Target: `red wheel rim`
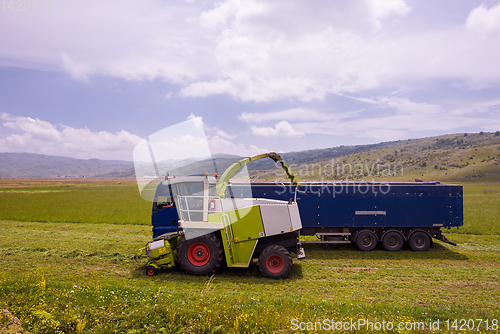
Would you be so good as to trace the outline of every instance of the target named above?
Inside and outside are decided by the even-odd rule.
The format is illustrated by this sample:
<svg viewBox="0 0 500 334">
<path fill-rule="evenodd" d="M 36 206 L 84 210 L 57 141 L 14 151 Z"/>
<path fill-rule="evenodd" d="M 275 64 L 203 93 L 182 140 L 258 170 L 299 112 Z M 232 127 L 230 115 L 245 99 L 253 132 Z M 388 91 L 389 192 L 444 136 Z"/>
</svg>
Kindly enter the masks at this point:
<svg viewBox="0 0 500 334">
<path fill-rule="evenodd" d="M 148 268 L 147 271 L 147 275 L 152 276 L 155 274 L 155 269 L 153 268 Z"/>
<path fill-rule="evenodd" d="M 270 256 L 269 256 L 266 262 L 266 268 L 272 273 L 280 273 L 284 268 L 284 260 L 278 255 L 272 255 Z"/>
<path fill-rule="evenodd" d="M 189 247 L 187 254 L 188 259 L 191 264 L 195 266 L 202 266 L 208 263 L 208 262 L 210 258 L 210 252 L 208 247 L 203 243 L 195 243 Z"/>
</svg>

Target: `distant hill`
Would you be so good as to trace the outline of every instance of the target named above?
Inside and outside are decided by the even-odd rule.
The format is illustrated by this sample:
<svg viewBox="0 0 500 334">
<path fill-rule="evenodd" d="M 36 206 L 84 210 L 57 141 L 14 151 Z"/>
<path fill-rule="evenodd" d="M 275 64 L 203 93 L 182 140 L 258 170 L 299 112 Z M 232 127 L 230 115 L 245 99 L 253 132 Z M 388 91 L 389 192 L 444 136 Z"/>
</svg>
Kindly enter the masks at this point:
<svg viewBox="0 0 500 334">
<path fill-rule="evenodd" d="M 329 149 L 289 153 L 282 154 L 283 158 L 296 174 L 299 180 L 305 181 L 320 180 L 326 181 L 341 180 L 376 180 L 411 181 L 415 179 L 434 180 L 440 180 L 450 182 L 458 182 L 474 180 L 487 181 L 500 181 L 500 131 L 495 133 L 469 133 L 453 134 L 417 139 L 402 140 L 371 145 L 345 146 Z M 283 179 L 281 170 L 266 161 L 259 166 L 257 161 L 250 171 L 256 180 L 268 180 Z"/>
<path fill-rule="evenodd" d="M 485 133 L 453 134 L 417 139 L 402 140 L 368 145 L 342 146 L 329 148 L 286 153 L 281 154 L 285 162 L 296 174 L 299 180 L 305 181 L 320 180 L 326 181 L 341 180 L 379 180 L 410 181 L 421 178 L 427 181 L 436 180 L 451 182 L 460 182 L 469 180 L 500 181 L 500 131 L 495 133 Z M 93 178 L 135 178 L 133 162 L 94 159 L 86 160 L 26 153 L 0 153 L 0 177 L 44 177 L 83 176 Z M 262 159 L 247 165 L 251 179 L 262 181 L 286 180 L 280 167 L 276 166 L 271 159 Z M 177 167 L 183 163 L 175 162 L 165 165 L 172 174 L 183 175 L 205 171 L 211 173 L 215 170 L 212 159 Z M 220 176 L 228 165 L 240 158 L 228 155 L 216 155 L 217 171 Z"/>
<path fill-rule="evenodd" d="M 134 167 L 132 162 L 94 159 L 86 160 L 55 156 L 27 153 L 0 153 L 0 177 L 5 178 L 18 178 L 22 177 L 31 178 L 73 177 L 110 178 L 127 178 L 134 177 Z"/>
</svg>

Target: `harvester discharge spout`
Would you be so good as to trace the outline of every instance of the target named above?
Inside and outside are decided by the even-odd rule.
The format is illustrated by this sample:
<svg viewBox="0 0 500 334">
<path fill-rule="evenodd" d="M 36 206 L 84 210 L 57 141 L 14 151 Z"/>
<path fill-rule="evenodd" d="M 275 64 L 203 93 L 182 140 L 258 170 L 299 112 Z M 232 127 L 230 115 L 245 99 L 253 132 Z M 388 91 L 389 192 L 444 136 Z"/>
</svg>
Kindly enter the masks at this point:
<svg viewBox="0 0 500 334">
<path fill-rule="evenodd" d="M 268 157 L 274 161 L 279 162 L 282 168 L 293 185 L 297 185 L 296 177 L 294 174 L 284 162 L 281 156 L 274 152 L 270 152 L 250 157 L 246 157 L 234 163 L 226 169 L 220 178 L 217 187 L 217 195 L 221 198 L 225 198 L 226 189 L 229 183 L 230 178 L 241 168 L 247 164 L 253 161 Z"/>
</svg>

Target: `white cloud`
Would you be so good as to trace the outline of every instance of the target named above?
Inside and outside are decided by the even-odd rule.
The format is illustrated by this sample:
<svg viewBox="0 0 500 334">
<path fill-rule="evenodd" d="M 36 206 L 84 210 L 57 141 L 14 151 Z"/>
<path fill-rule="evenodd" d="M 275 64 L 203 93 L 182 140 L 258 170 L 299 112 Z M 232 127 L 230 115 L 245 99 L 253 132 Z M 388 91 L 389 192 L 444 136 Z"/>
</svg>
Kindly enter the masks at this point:
<svg viewBox="0 0 500 334">
<path fill-rule="evenodd" d="M 380 28 L 382 19 L 392 16 L 399 16 L 407 14 L 410 9 L 403 0 L 353 0 L 346 2 L 334 2 L 326 0 L 312 0 L 306 3 L 299 0 L 277 0 L 270 2 L 255 0 L 228 0 L 215 4 L 213 9 L 203 12 L 200 16 L 200 24 L 206 28 L 215 27 L 219 25 L 229 26 L 242 32 L 261 33 L 272 31 L 278 31 L 289 35 L 304 34 L 324 29 L 325 23 L 336 28 L 347 29 L 357 31 L 369 31 Z M 261 26 L 260 32 L 255 29 L 257 24 Z M 296 22 L 300 17 L 300 25 Z"/>
<path fill-rule="evenodd" d="M 258 1 L 250 0 L 230 0 L 225 2 L 215 3 L 215 8 L 204 12 L 200 14 L 199 19 L 200 25 L 205 28 L 212 28 L 221 25 L 227 25 L 230 20 L 247 18 L 264 13 L 266 12 L 269 5 Z"/>
<path fill-rule="evenodd" d="M 203 128 L 208 138 L 209 137 L 218 137 L 228 139 L 233 139 L 237 137 L 237 135 L 235 134 L 230 134 L 220 129 L 216 126 L 213 126 L 204 121 L 203 122 Z M 191 117 L 195 117 L 194 116 L 191 112 L 191 115 L 187 118 Z"/>
<path fill-rule="evenodd" d="M 156 162 L 162 162 L 174 160 L 193 159 L 205 159 L 210 156 L 210 151 L 206 137 L 196 127 L 192 127 L 186 130 L 193 131 L 190 133 L 181 133 L 174 129 L 157 136 L 158 132 L 148 137 Z M 149 148 L 145 141 L 134 150 L 134 160 L 141 161 L 145 161 L 143 156 L 149 156 Z"/>
<path fill-rule="evenodd" d="M 324 147 L 326 138 L 319 144 L 314 142 L 316 135 L 333 136 L 341 138 L 339 144 L 367 142 L 376 142 L 421 137 L 426 135 L 459 132 L 474 128 L 486 131 L 495 131 L 500 128 L 500 115 L 497 110 L 500 106 L 500 100 L 490 100 L 459 107 L 444 107 L 437 104 L 413 101 L 407 98 L 391 95 L 372 98 L 343 95 L 345 97 L 359 101 L 367 104 L 366 108 L 358 111 L 340 113 L 328 112 L 311 108 L 299 108 L 267 113 L 243 113 L 238 116 L 239 120 L 246 123 L 265 123 L 278 120 L 283 120 L 273 127 L 263 127 L 251 126 L 252 134 L 257 136 L 292 137 L 305 137 L 311 147 Z"/>
<path fill-rule="evenodd" d="M 225 132 L 219 129 L 219 130 L 216 131 L 215 135 L 219 137 L 221 137 L 227 139 L 233 139 L 237 137 L 237 135 L 233 134 L 232 135 Z"/>
<path fill-rule="evenodd" d="M 16 35 L 3 33 L 0 37 L 0 64 L 40 69 L 62 69 L 77 80 L 88 81 L 94 76 L 106 75 L 132 80 L 150 80 L 158 77 L 177 83 L 203 73 L 192 59 L 202 59 L 206 52 L 200 52 L 204 43 L 188 29 L 184 17 L 196 14 L 200 11 L 186 3 L 166 3 L 158 0 L 130 1 L 111 0 L 104 2 L 96 0 L 89 0 L 84 3 L 69 1 L 59 1 L 52 12 L 37 10 L 25 11 L 20 15 L 5 14 L 0 22 L 0 29 L 5 30 L 16 31 Z"/>
<path fill-rule="evenodd" d="M 413 102 L 405 98 L 393 97 L 380 97 L 371 99 L 362 99 L 381 108 L 376 114 L 369 114 L 354 119 L 319 122 L 315 120 L 310 122 L 298 122 L 292 124 L 295 129 L 306 134 L 344 136 L 346 142 L 351 141 L 350 137 L 359 138 L 368 138 L 374 142 L 419 137 L 427 131 L 435 131 L 439 133 L 450 133 L 473 127 L 479 127 L 487 131 L 496 131 L 500 126 L 500 114 L 496 111 L 500 104 L 498 100 L 487 101 L 465 107 L 448 110 L 439 105 Z"/>
<path fill-rule="evenodd" d="M 218 4 L 212 9 L 200 14 L 200 26 L 213 28 L 215 39 L 214 56 L 220 72 L 206 80 L 198 80 L 185 86 L 181 91 L 181 96 L 202 97 L 217 94 L 227 94 L 243 101 L 267 101 L 283 99 L 294 99 L 306 102 L 324 98 L 327 93 L 342 91 L 352 92 L 379 86 L 379 75 L 385 70 L 370 58 L 378 55 L 369 48 L 373 41 L 373 34 L 381 29 L 383 20 L 393 17 L 401 17 L 409 12 L 409 8 L 404 1 L 361 0 L 338 2 L 319 0 L 305 2 L 297 0 L 286 1 L 280 0 L 272 2 L 229 0 Z"/>
<path fill-rule="evenodd" d="M 217 94 L 228 94 L 238 99 L 253 101 L 265 101 L 291 98 L 306 101 L 323 98 L 329 91 L 341 89 L 353 90 L 373 87 L 379 82 L 371 72 L 342 63 L 363 46 L 363 34 L 380 30 L 384 19 L 403 16 L 410 10 L 403 0 L 356 0 L 345 2 L 318 0 L 306 3 L 298 0 L 268 2 L 261 0 L 230 0 L 197 6 L 180 2 L 167 4 L 157 0 L 145 0 L 140 2 L 106 1 L 88 0 L 85 4 L 77 2 L 59 2 L 55 11 L 44 15 L 32 12 L 23 13 L 22 17 L 7 15 L 0 23 L 0 29 L 16 31 L 16 35 L 4 34 L 0 37 L 0 64 L 34 68 L 61 68 L 76 79 L 88 82 L 95 76 L 106 75 L 132 80 L 149 80 L 160 78 L 182 85 L 181 96 L 205 96 Z M 186 20 L 198 16 L 197 20 Z"/>
<path fill-rule="evenodd" d="M 89 82 L 89 75 L 91 71 L 86 64 L 81 63 L 77 63 L 72 59 L 65 53 L 61 53 L 62 62 L 61 67 L 71 75 L 74 79 L 79 80 L 85 82 Z"/>
<path fill-rule="evenodd" d="M 205 22 L 205 15 L 201 16 L 202 24 L 220 29 L 212 28 L 215 42 L 213 53 L 219 73 L 187 84 L 181 90 L 181 97 L 202 97 L 219 94 L 226 94 L 243 101 L 299 100 L 305 102 L 323 99 L 327 94 L 352 93 L 375 88 L 392 83 L 419 80 L 450 78 L 469 81 L 477 86 L 474 81 L 498 81 L 500 74 L 496 61 L 500 56 L 500 49 L 493 44 L 466 33 L 461 25 L 433 31 L 423 29 L 405 34 L 399 34 L 384 27 L 384 22 L 393 18 L 402 18 L 410 11 L 404 1 L 364 1 L 330 2 L 315 6 L 308 3 L 293 1 L 276 1 L 259 7 L 260 1 L 243 2 L 230 0 L 220 4 L 206 14 L 214 18 L 211 25 Z M 246 12 L 247 7 L 254 8 Z"/>
<path fill-rule="evenodd" d="M 210 150 L 212 154 L 231 154 L 239 156 L 251 156 L 267 152 L 270 150 L 264 148 L 260 148 L 254 145 L 245 145 L 240 143 L 236 143 L 232 141 L 222 138 L 218 136 L 213 136 L 208 139 L 208 143 Z"/>
<path fill-rule="evenodd" d="M 380 25 L 380 20 L 392 16 L 403 16 L 409 13 L 410 9 L 407 4 L 403 1 L 399 0 L 375 0 L 373 3 L 373 10 L 375 19 L 378 20 L 378 24 Z"/>
<path fill-rule="evenodd" d="M 132 81 L 160 79 L 180 86 L 180 97 L 202 97 L 220 94 L 226 94 L 238 100 L 259 102 L 280 100 L 305 102 L 324 99 L 328 94 L 355 93 L 388 85 L 392 87 L 416 80 L 452 79 L 479 87 L 499 81 L 500 69 L 497 65 L 500 53 L 496 43 L 467 32 L 464 26 L 483 35 L 498 34 L 500 6 L 487 7 L 483 5 L 471 10 L 467 21 L 431 31 L 424 26 L 408 27 L 400 33 L 398 22 L 404 22 L 411 10 L 405 0 L 359 0 L 341 1 L 319 0 L 304 1 L 298 0 L 226 0 L 192 4 L 190 0 L 182 2 L 166 2 L 158 0 L 129 1 L 111 0 L 105 1 L 89 0 L 84 3 L 76 1 L 59 1 L 54 12 L 23 12 L 23 16 L 5 15 L 0 22 L 0 29 L 17 33 L 0 35 L 0 65 L 64 71 L 77 80 L 91 83 L 94 76 L 112 76 Z"/>
<path fill-rule="evenodd" d="M 176 127 L 175 131 L 168 128 L 159 131 L 160 135 L 156 138 L 148 137 L 152 143 L 156 158 L 160 160 L 195 158 L 205 158 L 210 154 L 230 154 L 242 156 L 249 156 L 265 152 L 268 150 L 252 145 L 246 145 L 233 140 L 238 136 L 235 134 L 229 134 L 216 126 L 212 126 L 204 121 L 192 113 L 186 119 L 191 120 L 196 119 L 195 128 L 180 128 Z M 145 156 L 149 155 L 148 148 L 144 146 Z M 192 130 L 192 134 L 188 136 L 182 134 Z"/>
<path fill-rule="evenodd" d="M 292 109 L 263 113 L 250 113 L 244 112 L 237 116 L 240 121 L 257 123 L 274 120 L 284 120 L 294 122 L 314 120 L 318 121 L 337 120 L 344 118 L 353 117 L 359 114 L 360 111 L 342 112 L 328 112 L 317 110 L 313 108 L 290 108 Z"/>
<path fill-rule="evenodd" d="M 268 127 L 261 127 L 251 126 L 252 134 L 259 136 L 263 136 L 267 137 L 272 136 L 280 136 L 284 137 L 297 136 L 303 136 L 305 133 L 298 131 L 294 130 L 290 123 L 286 121 L 282 121 L 277 124 L 276 123 L 274 128 Z"/>
<path fill-rule="evenodd" d="M 37 118 L 13 116 L 4 112 L 0 117 L 3 121 L 3 133 L 10 132 L 0 138 L 0 151 L 5 152 L 22 152 L 73 157 L 85 159 L 96 158 L 108 160 L 116 159 L 121 160 L 131 160 L 133 147 L 142 139 L 123 130 L 115 134 L 103 131 L 99 132 L 94 132 L 87 128 L 76 129 L 71 127 L 62 125 L 58 127 L 50 123 Z"/>
<path fill-rule="evenodd" d="M 466 28 L 472 31 L 477 32 L 484 35 L 488 35 L 493 34 L 500 35 L 500 3 L 489 9 L 483 4 L 476 8 L 471 11 L 468 16 L 466 22 Z"/>
<path fill-rule="evenodd" d="M 28 134 L 29 134 L 30 138 L 43 141 L 45 140 L 50 141 L 56 141 L 61 139 L 61 134 L 53 125 L 48 122 L 28 117 L 17 117 L 3 112 L 0 116 L 0 119 L 5 120 L 3 124 L 4 127 L 14 130 L 19 130 Z"/>
</svg>

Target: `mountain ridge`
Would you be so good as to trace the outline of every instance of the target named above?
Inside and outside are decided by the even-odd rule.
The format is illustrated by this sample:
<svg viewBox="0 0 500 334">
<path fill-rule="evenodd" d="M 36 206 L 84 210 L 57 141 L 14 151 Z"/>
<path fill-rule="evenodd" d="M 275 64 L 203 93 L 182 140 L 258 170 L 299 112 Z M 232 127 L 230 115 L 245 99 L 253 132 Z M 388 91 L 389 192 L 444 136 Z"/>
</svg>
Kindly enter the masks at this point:
<svg viewBox="0 0 500 334">
<path fill-rule="evenodd" d="M 372 173 L 374 164 L 399 164 L 404 167 L 407 177 L 418 177 L 426 175 L 433 175 L 446 179 L 453 179 L 448 175 L 447 171 L 455 175 L 454 179 L 461 180 L 473 178 L 500 180 L 500 131 L 493 133 L 482 132 L 478 133 L 460 133 L 414 139 L 401 140 L 362 145 L 341 146 L 284 153 L 280 154 L 287 165 L 303 180 L 324 180 L 347 179 L 358 180 L 373 177 L 369 170 L 360 171 L 354 175 L 340 175 L 336 178 L 324 172 L 326 165 L 358 166 L 362 165 L 371 166 Z M 135 178 L 134 165 L 131 161 L 91 159 L 80 159 L 58 156 L 52 156 L 33 153 L 6 153 L 0 153 L 0 178 L 43 178 L 66 177 L 109 178 Z M 280 175 L 280 171 L 271 159 L 262 159 L 248 165 L 249 172 L 253 179 L 264 180 L 271 180 Z M 218 169 L 219 174 L 229 165 L 232 159 L 237 160 L 238 156 L 218 155 L 214 158 L 222 163 Z M 193 166 L 211 166 L 212 160 L 194 163 Z M 304 174 L 305 166 L 312 169 Z M 394 178 L 398 179 L 399 175 L 390 175 Z M 189 170 L 184 167 L 180 170 Z"/>
</svg>

